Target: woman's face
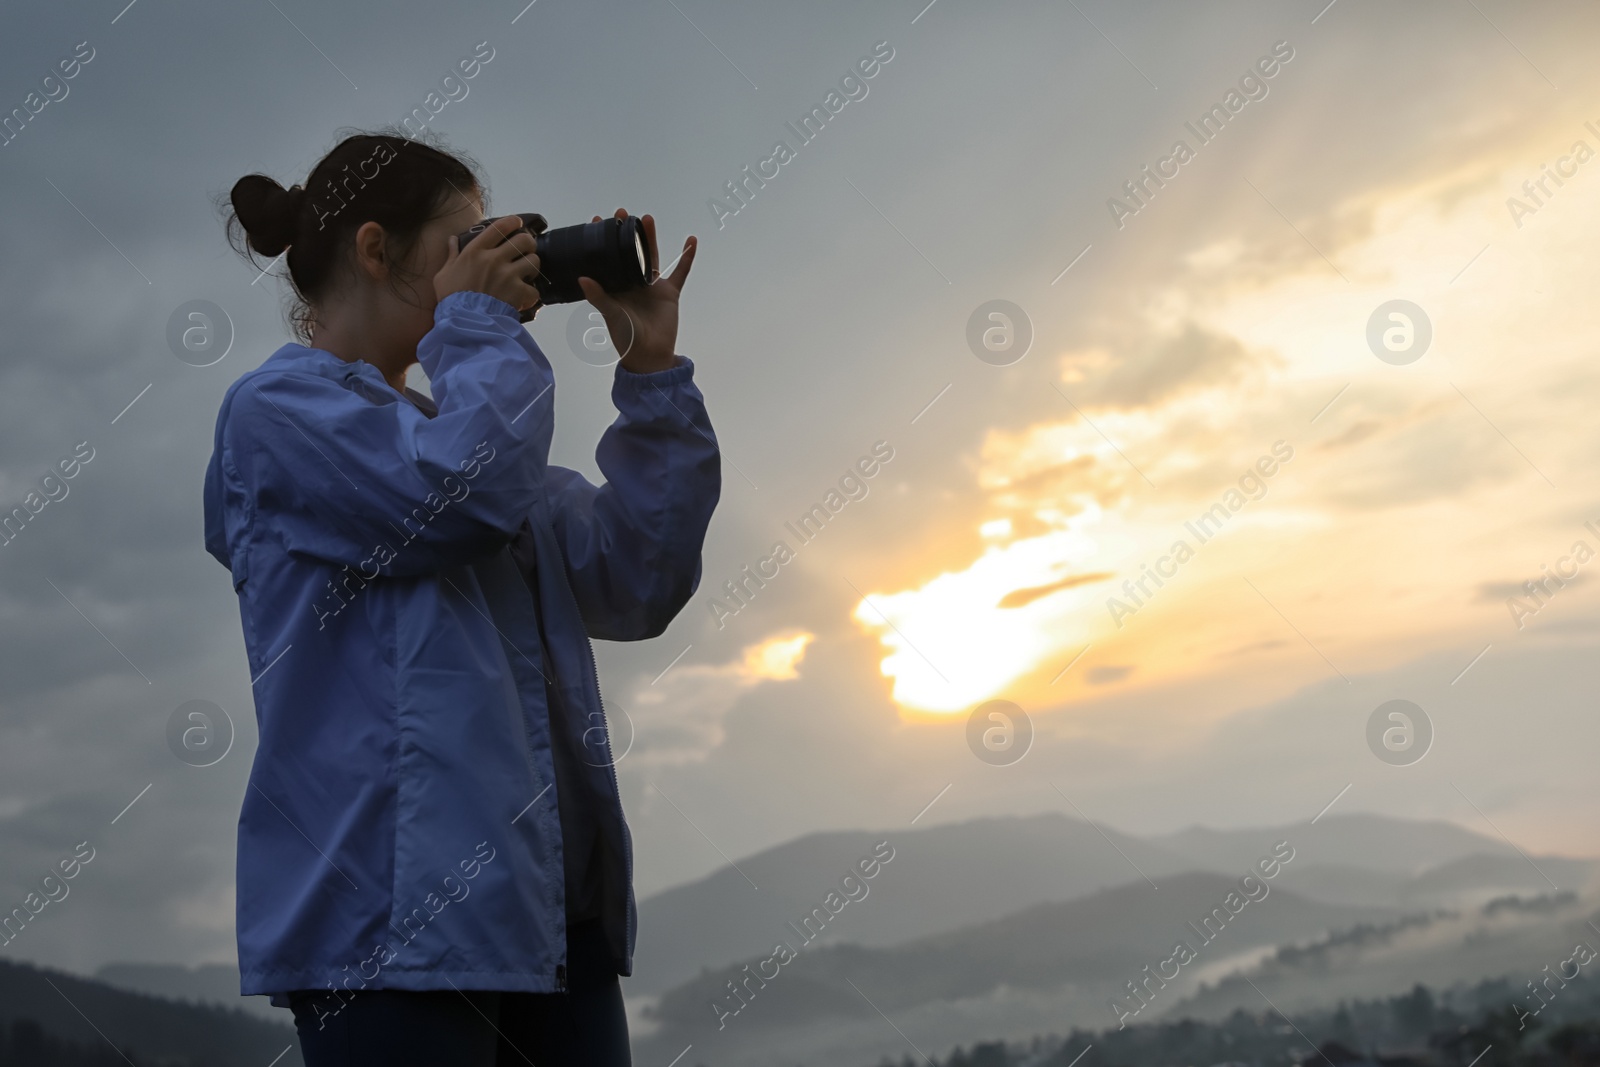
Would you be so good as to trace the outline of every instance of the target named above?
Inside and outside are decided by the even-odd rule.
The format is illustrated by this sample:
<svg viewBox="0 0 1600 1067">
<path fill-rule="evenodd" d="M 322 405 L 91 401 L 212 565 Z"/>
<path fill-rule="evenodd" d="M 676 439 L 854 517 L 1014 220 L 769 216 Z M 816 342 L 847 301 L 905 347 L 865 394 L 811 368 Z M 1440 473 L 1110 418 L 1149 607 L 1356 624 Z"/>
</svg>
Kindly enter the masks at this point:
<svg viewBox="0 0 1600 1067">
<path fill-rule="evenodd" d="M 465 196 L 453 191 L 441 214 L 426 223 L 404 265 L 409 281 L 401 288 L 406 297 L 395 310 L 397 332 L 403 331 L 405 341 L 413 350 L 434 324 L 434 311 L 438 302 L 432 280 L 448 259 L 450 237 L 463 232 L 482 220 L 484 211 L 481 199 L 474 190 Z"/>
<path fill-rule="evenodd" d="M 350 294 L 366 361 L 379 365 L 390 378 L 416 362 L 416 349 L 434 325 L 434 310 L 438 305 L 438 294 L 434 290 L 434 277 L 450 256 L 450 237 L 483 220 L 483 202 L 474 189 L 466 196 L 453 191 L 438 215 L 424 223 L 409 253 L 398 264 L 398 270 L 389 270 L 385 234 L 376 222 L 365 222 L 355 236 L 358 258 L 363 260 L 362 289 Z"/>
<path fill-rule="evenodd" d="M 418 345 L 433 328 L 438 298 L 433 279 L 448 259 L 450 237 L 469 229 L 482 219 L 484 207 L 480 191 L 469 187 L 464 193 L 454 190 L 422 227 L 407 254 L 397 259 L 383 227 L 375 221 L 362 222 L 354 234 L 354 257 L 338 288 L 325 303 L 318 304 L 310 344 L 348 360 L 361 359 L 378 367 L 395 388 L 400 389 L 407 369 L 417 362 Z"/>
</svg>

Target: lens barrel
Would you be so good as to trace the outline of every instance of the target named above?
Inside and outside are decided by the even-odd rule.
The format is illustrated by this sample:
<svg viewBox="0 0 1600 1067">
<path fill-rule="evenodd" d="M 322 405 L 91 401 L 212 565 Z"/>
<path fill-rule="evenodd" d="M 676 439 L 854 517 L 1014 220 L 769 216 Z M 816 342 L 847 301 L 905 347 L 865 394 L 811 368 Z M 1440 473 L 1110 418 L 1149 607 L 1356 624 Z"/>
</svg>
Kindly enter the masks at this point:
<svg viewBox="0 0 1600 1067">
<path fill-rule="evenodd" d="M 608 292 L 618 292 L 647 284 L 651 249 L 648 235 L 637 217 L 612 218 L 549 230 L 545 218 L 535 213 L 519 213 L 525 229 L 536 235 L 536 249 L 540 262 L 537 275 L 526 279 L 539 290 L 542 304 L 570 303 L 584 299 L 577 278 L 585 276 L 593 278 Z M 461 248 L 497 219 L 489 217 L 457 237 Z M 520 312 L 522 322 L 532 320 L 535 308 Z"/>
</svg>

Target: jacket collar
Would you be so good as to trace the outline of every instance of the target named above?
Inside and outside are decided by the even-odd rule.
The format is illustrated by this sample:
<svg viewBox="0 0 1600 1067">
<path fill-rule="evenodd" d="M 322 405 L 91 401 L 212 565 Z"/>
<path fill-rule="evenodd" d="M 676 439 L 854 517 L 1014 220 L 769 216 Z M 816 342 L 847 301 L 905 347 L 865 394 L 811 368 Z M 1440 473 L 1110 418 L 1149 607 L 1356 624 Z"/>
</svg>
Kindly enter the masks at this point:
<svg viewBox="0 0 1600 1067">
<path fill-rule="evenodd" d="M 346 361 L 325 350 L 290 342 L 283 345 L 263 363 L 262 369 L 293 370 L 302 373 L 312 373 L 351 385 L 350 378 L 358 378 L 371 389 L 362 390 L 371 396 L 375 391 L 377 397 L 398 397 L 381 372 L 373 365 L 363 360 Z M 437 405 L 426 395 L 407 386 L 404 390 L 404 396 L 431 418 L 437 415 Z"/>
</svg>

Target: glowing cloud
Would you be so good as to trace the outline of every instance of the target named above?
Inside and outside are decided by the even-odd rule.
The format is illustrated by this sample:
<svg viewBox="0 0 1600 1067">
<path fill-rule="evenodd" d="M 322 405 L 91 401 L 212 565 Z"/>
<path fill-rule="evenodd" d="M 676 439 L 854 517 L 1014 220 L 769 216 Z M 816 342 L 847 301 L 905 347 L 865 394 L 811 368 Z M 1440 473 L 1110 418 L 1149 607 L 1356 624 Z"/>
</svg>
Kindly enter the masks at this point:
<svg viewBox="0 0 1600 1067">
<path fill-rule="evenodd" d="M 891 594 L 866 594 L 851 616 L 868 631 L 876 633 L 888 652 L 880 666 L 883 674 L 894 679 L 893 698 L 901 705 L 936 712 L 957 712 L 1038 668 L 1064 644 L 1081 638 L 1084 607 L 1099 604 L 1094 591 L 1096 575 L 1084 575 L 1084 564 L 1096 554 L 1097 544 L 1079 528 L 1095 521 L 1100 509 L 1092 508 L 1057 529 L 1002 546 L 992 545 L 965 570 L 941 574 L 917 589 Z"/>
<path fill-rule="evenodd" d="M 1288 687 L 1343 661 L 1373 668 L 1451 642 L 1480 621 L 1464 612 L 1486 577 L 1527 573 L 1547 545 L 1570 545 L 1577 523 L 1550 490 L 1565 470 L 1590 469 L 1600 440 L 1589 412 L 1595 338 L 1587 282 L 1600 267 L 1590 236 L 1600 221 L 1600 172 L 1573 177 L 1536 217 L 1506 214 L 1506 191 L 1520 189 L 1529 165 L 1510 147 L 1496 157 L 1477 156 L 1405 186 L 1365 190 L 1325 209 L 1322 247 L 1341 274 L 1290 230 L 1197 248 L 1130 313 L 1060 354 L 1061 415 L 988 431 L 975 481 L 993 510 L 977 528 L 983 548 L 970 562 L 928 560 L 929 579 L 899 591 L 869 592 L 851 614 L 884 647 L 881 668 L 901 709 L 953 714 L 1000 695 L 1061 705 L 1088 686 L 1161 684 L 1224 664 L 1248 685 Z M 1110 618 L 1108 603 L 1280 438 L 1303 456 L 1175 582 L 1153 587 L 1136 620 Z M 1439 331 L 1432 350 L 1412 367 L 1395 367 L 1369 353 L 1363 329 L 1375 308 L 1400 294 L 1422 304 Z M 1065 684 L 1049 688 L 1051 676 L 1090 643 L 1096 654 Z M 1571 142 L 1570 129 L 1527 134 L 1545 155 Z M 1438 530 L 1477 530 L 1441 556 Z M 1378 613 L 1365 598 L 1373 588 L 1404 591 Z M 1138 663 L 1137 671 L 1094 664 L 1101 655 Z M 1241 655 L 1254 666 L 1271 659 L 1283 669 L 1241 671 Z"/>
<path fill-rule="evenodd" d="M 645 765 L 683 764 L 702 760 L 723 740 L 725 719 L 739 699 L 764 683 L 795 681 L 800 678 L 799 668 L 815 635 L 806 631 L 789 631 L 769 636 L 742 649 L 739 657 L 717 664 L 685 663 L 674 665 L 652 680 L 641 680 L 634 688 L 626 708 L 627 725 L 612 724 L 614 733 L 622 738 L 630 728 L 637 731 L 638 742 L 629 758 Z"/>
<path fill-rule="evenodd" d="M 788 636 L 773 636 L 756 645 L 745 647 L 743 661 L 739 666 L 740 676 L 751 681 L 770 680 L 793 680 L 799 677 L 797 667 L 803 659 L 808 646 L 816 637 L 807 631 Z"/>
</svg>

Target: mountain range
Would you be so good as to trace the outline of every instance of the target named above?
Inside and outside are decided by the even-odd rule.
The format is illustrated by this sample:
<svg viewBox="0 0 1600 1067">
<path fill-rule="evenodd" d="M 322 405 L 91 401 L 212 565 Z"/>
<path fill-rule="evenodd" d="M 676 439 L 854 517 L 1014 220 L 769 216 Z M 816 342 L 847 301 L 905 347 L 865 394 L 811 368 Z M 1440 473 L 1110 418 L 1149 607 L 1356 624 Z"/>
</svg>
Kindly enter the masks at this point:
<svg viewBox="0 0 1600 1067">
<path fill-rule="evenodd" d="M 882 906 L 869 899 L 845 909 L 817 944 L 887 945 L 983 923 L 1041 903 L 1070 901 L 1107 888 L 1188 871 L 1240 876 L 1276 842 L 1287 841 L 1298 853 L 1280 877 L 1283 886 L 1311 900 L 1340 905 L 1392 908 L 1436 906 L 1508 892 L 1550 891 L 1551 885 L 1512 847 L 1449 823 L 1403 820 L 1369 815 L 1327 816 L 1313 823 L 1255 829 L 1218 831 L 1197 827 L 1147 839 L 1058 814 L 981 819 L 908 831 L 817 833 L 754 854 L 692 883 L 657 893 L 640 903 L 635 972 L 627 984 L 630 996 L 657 994 L 708 968 L 717 968 L 766 950 L 785 923 L 807 912 L 873 843 L 887 839 L 897 852 L 872 889 L 888 898 L 906 886 L 914 905 Z M 1569 889 L 1583 885 L 1600 869 L 1594 861 L 1550 858 L 1537 861 L 1555 882 Z"/>
<path fill-rule="evenodd" d="M 1393 986 L 1515 972 L 1547 941 L 1569 936 L 1600 873 L 1600 863 L 1585 858 L 1526 856 L 1503 841 L 1448 823 L 1336 814 L 1292 825 L 1220 831 L 1197 827 L 1146 838 L 1056 813 L 893 830 L 816 832 L 770 848 L 640 902 L 635 974 L 625 981 L 637 1059 L 669 1061 L 692 1044 L 706 1063 L 748 1064 L 859 1061 L 907 1052 L 905 1031 L 941 1047 L 986 1036 L 1015 1036 L 1127 1019 L 1142 1022 L 1176 1011 L 1213 1015 L 1278 999 L 1300 1006 Z M 107 986 L 236 1007 L 223 1015 L 289 1035 L 288 1013 L 238 995 L 235 967 L 120 963 L 98 972 Z M 1274 851 L 1294 855 L 1217 936 L 1204 939 L 1200 925 Z M 1175 979 L 1152 986 L 1145 967 L 1162 968 L 1180 937 L 1195 950 Z M 867 879 L 860 876 L 862 858 L 893 852 Z M 1131 981 L 1150 994 L 1147 1005 L 1128 990 Z M 790 958 L 773 963 L 780 942 Z"/>
</svg>

